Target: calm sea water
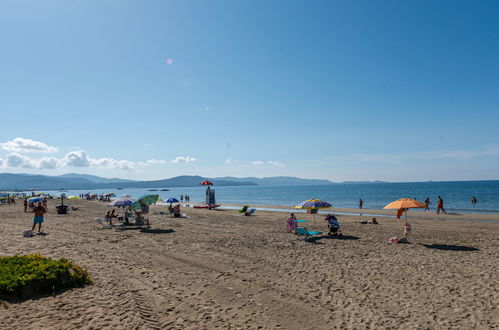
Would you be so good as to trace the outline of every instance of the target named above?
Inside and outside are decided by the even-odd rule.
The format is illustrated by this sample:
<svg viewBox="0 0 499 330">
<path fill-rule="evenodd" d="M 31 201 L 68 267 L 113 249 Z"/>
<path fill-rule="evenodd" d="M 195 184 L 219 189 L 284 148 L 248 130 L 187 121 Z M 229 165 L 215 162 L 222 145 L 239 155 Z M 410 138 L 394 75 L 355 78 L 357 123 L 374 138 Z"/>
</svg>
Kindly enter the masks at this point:
<svg viewBox="0 0 499 330">
<path fill-rule="evenodd" d="M 390 202 L 403 197 L 410 197 L 422 201 L 429 195 L 432 209 L 436 208 L 436 201 L 439 194 L 444 200 L 444 207 L 448 210 L 473 211 L 477 212 L 488 211 L 499 213 L 499 181 L 462 181 L 460 182 L 391 183 L 361 184 L 342 184 L 299 186 L 249 186 L 227 187 L 213 187 L 216 191 L 216 198 L 219 203 L 276 205 L 293 206 L 306 199 L 317 198 L 327 201 L 335 207 L 357 208 L 359 198 L 363 199 L 365 208 L 380 209 Z M 113 192 L 118 196 L 126 194 L 136 197 L 148 193 L 158 194 L 164 199 L 171 197 L 179 198 L 181 194 L 191 196 L 191 204 L 204 201 L 205 187 L 170 188 L 170 191 L 151 192 L 147 189 L 99 190 L 76 190 L 65 192 L 67 196 L 90 192 L 94 193 Z M 471 204 L 471 196 L 476 196 L 478 202 L 475 206 Z"/>
</svg>

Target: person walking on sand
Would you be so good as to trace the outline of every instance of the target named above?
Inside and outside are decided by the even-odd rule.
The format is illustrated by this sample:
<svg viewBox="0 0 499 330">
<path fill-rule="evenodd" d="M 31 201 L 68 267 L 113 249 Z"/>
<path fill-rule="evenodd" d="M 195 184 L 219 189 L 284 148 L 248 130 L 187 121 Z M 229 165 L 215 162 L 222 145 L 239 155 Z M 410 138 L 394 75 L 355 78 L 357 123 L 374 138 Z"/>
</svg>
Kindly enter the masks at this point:
<svg viewBox="0 0 499 330">
<path fill-rule="evenodd" d="M 430 199 L 431 198 L 427 197 L 426 198 L 424 201 L 425 206 L 424 211 L 430 211 L 429 206 L 430 203 L 431 205 Z"/>
<path fill-rule="evenodd" d="M 25 198 L 23 202 L 24 208 L 24 213 L 25 213 L 27 212 L 28 202 L 26 198 Z"/>
<path fill-rule="evenodd" d="M 41 226 L 44 221 L 44 214 L 46 213 L 46 209 L 43 207 L 41 202 L 38 202 L 38 205 L 33 209 L 34 213 L 34 220 L 32 228 L 32 231 L 36 230 L 35 229 L 36 224 L 38 224 L 38 233 L 42 232 L 41 231 Z"/>
<path fill-rule="evenodd" d="M 444 208 L 443 204 L 443 200 L 440 195 L 439 197 L 438 195 L 437 211 L 437 212 L 435 213 L 440 214 L 440 212 L 441 210 L 443 214 L 447 214 L 446 210 Z"/>
</svg>

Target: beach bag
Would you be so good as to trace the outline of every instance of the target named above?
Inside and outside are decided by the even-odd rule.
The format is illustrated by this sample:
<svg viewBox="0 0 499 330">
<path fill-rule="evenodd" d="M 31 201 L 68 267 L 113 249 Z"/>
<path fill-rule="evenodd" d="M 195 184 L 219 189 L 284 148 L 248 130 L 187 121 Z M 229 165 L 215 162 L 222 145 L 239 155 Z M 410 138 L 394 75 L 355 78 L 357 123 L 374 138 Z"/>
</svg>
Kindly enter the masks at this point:
<svg viewBox="0 0 499 330">
<path fill-rule="evenodd" d="M 25 230 L 23 233 L 23 237 L 30 237 L 34 236 L 33 233 L 33 231 L 31 230 Z"/>
</svg>

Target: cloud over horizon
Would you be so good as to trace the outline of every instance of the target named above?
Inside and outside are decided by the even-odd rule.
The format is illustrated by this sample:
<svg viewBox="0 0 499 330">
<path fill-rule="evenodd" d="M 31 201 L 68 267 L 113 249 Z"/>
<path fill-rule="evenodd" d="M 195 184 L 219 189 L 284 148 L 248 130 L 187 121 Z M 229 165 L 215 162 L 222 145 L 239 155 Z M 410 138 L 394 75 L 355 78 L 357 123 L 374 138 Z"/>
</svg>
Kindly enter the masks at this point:
<svg viewBox="0 0 499 330">
<path fill-rule="evenodd" d="M 57 151 L 57 148 L 38 141 L 33 140 L 19 137 L 17 137 L 10 141 L 4 142 L 5 143 L 0 143 L 0 147 L 4 150 L 12 152 L 23 153 L 30 153 L 34 152 L 45 153 L 52 153 Z"/>
<path fill-rule="evenodd" d="M 276 161 L 272 161 L 270 160 L 266 162 L 258 160 L 254 161 L 252 161 L 251 164 L 255 166 L 263 166 L 272 167 L 281 168 L 285 167 L 285 164 Z"/>
<path fill-rule="evenodd" d="M 176 157 L 173 161 L 172 159 L 171 163 L 192 163 L 196 161 L 197 161 L 197 159 L 193 157 L 189 156 L 178 156 L 180 157 Z"/>
</svg>

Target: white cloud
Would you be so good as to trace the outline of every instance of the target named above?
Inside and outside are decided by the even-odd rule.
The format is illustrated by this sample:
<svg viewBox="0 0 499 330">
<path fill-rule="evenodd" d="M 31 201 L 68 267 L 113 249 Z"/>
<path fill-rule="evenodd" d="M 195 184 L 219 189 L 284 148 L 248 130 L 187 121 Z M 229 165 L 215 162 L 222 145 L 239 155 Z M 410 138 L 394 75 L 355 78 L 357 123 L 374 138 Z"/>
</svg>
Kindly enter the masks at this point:
<svg viewBox="0 0 499 330">
<path fill-rule="evenodd" d="M 131 170 L 133 170 L 135 166 L 135 163 L 127 160 L 117 160 L 110 158 L 102 158 L 100 159 L 90 159 L 90 164 L 95 167 L 105 168 L 110 169 Z"/>
<path fill-rule="evenodd" d="M 267 164 L 271 166 L 281 168 L 285 167 L 285 164 L 279 162 L 273 161 L 268 161 Z"/>
<path fill-rule="evenodd" d="M 167 162 L 164 160 L 151 159 L 146 161 L 146 164 L 151 165 L 161 164 L 165 164 Z"/>
<path fill-rule="evenodd" d="M 37 164 L 28 157 L 20 154 L 18 153 L 12 153 L 7 155 L 5 162 L 6 167 L 19 167 L 31 169 L 37 168 Z"/>
<path fill-rule="evenodd" d="M 224 164 L 228 164 L 226 165 L 232 164 L 236 162 L 236 160 L 231 157 L 228 157 L 224 162 Z"/>
<path fill-rule="evenodd" d="M 91 162 L 87 155 L 85 151 L 72 151 L 65 155 L 62 161 L 65 165 L 73 167 L 89 167 L 91 164 Z"/>
<path fill-rule="evenodd" d="M 1 148 L 7 151 L 19 153 L 41 152 L 42 153 L 52 153 L 57 151 L 57 148 L 48 145 L 42 142 L 36 141 L 19 137 L 4 143 L 0 143 Z"/>
<path fill-rule="evenodd" d="M 54 169 L 58 167 L 59 165 L 59 160 L 55 158 L 51 157 L 45 157 L 37 161 L 37 168 L 42 169 Z"/>
<path fill-rule="evenodd" d="M 197 159 L 193 157 L 187 156 L 181 156 L 177 157 L 173 160 L 172 159 L 171 163 L 192 163 L 196 161 Z"/>
<path fill-rule="evenodd" d="M 74 167 L 95 167 L 111 169 L 130 170 L 134 169 L 135 163 L 127 160 L 116 160 L 112 158 L 105 158 L 95 159 L 88 157 L 85 151 L 74 151 L 69 153 L 64 157 L 62 161 L 64 165 Z"/>
<path fill-rule="evenodd" d="M 272 167 L 276 167 L 280 168 L 285 167 L 285 164 L 278 162 L 274 161 L 270 161 L 270 160 L 266 162 L 261 161 L 257 160 L 258 161 L 252 161 L 251 164 L 255 166 L 261 166 Z"/>
<path fill-rule="evenodd" d="M 17 153 L 11 153 L 7 155 L 6 159 L 0 162 L 0 166 L 7 167 L 17 167 L 33 169 L 54 169 L 67 166 L 68 167 L 93 167 L 110 169 L 129 170 L 134 170 L 136 163 L 126 160 L 116 160 L 112 158 L 105 158 L 95 159 L 88 157 L 85 151 L 72 151 L 64 156 L 61 160 L 53 157 L 46 157 L 38 159 L 32 159 L 24 155 Z"/>
</svg>

